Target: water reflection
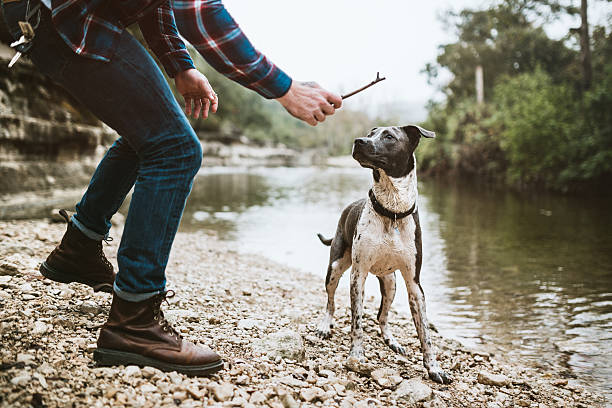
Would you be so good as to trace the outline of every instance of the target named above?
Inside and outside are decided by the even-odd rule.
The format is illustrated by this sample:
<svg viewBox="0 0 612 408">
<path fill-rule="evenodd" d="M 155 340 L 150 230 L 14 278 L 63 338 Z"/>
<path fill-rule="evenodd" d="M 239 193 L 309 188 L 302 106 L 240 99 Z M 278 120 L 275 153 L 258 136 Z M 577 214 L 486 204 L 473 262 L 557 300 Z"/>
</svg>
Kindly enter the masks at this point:
<svg viewBox="0 0 612 408">
<path fill-rule="evenodd" d="M 552 365 L 567 364 L 573 369 L 569 373 L 596 384 L 610 395 L 612 336 L 612 222 L 610 200 L 572 198 L 544 195 L 526 196 L 486 189 L 474 184 L 447 184 L 429 180 L 419 186 L 421 196 L 419 206 L 423 229 L 424 255 L 422 282 L 427 296 L 429 313 L 441 332 L 469 343 L 496 347 L 511 355 L 518 354 L 546 370 Z M 183 219 L 182 229 L 204 228 L 216 230 L 220 238 L 232 241 L 240 250 L 260 253 L 273 259 L 321 276 L 321 291 L 328 253 L 315 236 L 318 231 L 329 237 L 333 234 L 341 210 L 351 201 L 364 197 L 371 180 L 369 172 L 362 169 L 275 168 L 250 170 L 226 169 L 205 170 L 197 179 Z M 409 315 L 405 291 L 399 290 L 394 308 Z M 366 296 L 378 296 L 378 284 L 370 278 Z M 346 275 L 340 285 L 348 285 Z"/>
</svg>

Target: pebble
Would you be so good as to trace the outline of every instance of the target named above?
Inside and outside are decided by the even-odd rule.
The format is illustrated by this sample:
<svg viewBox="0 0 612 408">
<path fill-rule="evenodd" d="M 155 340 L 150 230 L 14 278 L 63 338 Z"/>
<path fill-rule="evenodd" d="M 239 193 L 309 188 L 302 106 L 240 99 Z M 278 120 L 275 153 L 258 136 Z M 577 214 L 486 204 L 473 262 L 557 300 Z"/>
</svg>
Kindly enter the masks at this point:
<svg viewBox="0 0 612 408">
<path fill-rule="evenodd" d="M 371 372 L 371 376 L 381 387 L 395 389 L 396 386 L 401 383 L 402 379 L 401 375 L 395 370 L 387 368 L 381 368 Z"/>
<path fill-rule="evenodd" d="M 352 371 L 359 374 L 366 375 L 370 375 L 374 369 L 373 365 L 366 362 L 360 360 L 355 357 L 351 356 L 345 362 L 344 366 L 347 370 Z"/>
<path fill-rule="evenodd" d="M 419 378 L 411 378 L 411 379 L 402 381 L 397 388 L 391 395 L 391 397 L 399 402 L 409 405 L 415 405 L 418 403 L 430 400 L 433 396 L 433 390 Z"/>
<path fill-rule="evenodd" d="M 331 339 L 323 340 L 314 335 L 322 312 L 325 292 L 321 280 L 254 255 L 243 255 L 207 234 L 178 232 L 168 267 L 168 287 L 176 290 L 176 296 L 161 308 L 187 340 L 209 345 L 223 356 L 227 368 L 210 377 L 193 378 L 176 372 L 166 373 L 151 367 L 96 367 L 91 355 L 111 297 L 104 293 L 94 293 L 86 285 L 57 283 L 47 280 L 33 279 L 23 271 L 35 273 L 38 262 L 46 257 L 65 231 L 65 224 L 49 224 L 45 221 L 0 222 L 0 264 L 13 263 L 20 269 L 16 275 L 0 275 L 0 395 L 6 396 L 3 405 L 19 407 L 43 405 L 53 407 L 81 406 L 94 408 L 107 406 L 164 407 L 239 406 L 249 408 L 265 405 L 271 407 L 401 407 L 438 408 L 462 406 L 481 408 L 487 405 L 506 408 L 513 405 L 590 407 L 605 406 L 604 401 L 579 379 L 563 384 L 563 372 L 550 369 L 545 376 L 515 360 L 507 362 L 502 355 L 491 358 L 485 353 L 464 350 L 461 345 L 433 334 L 432 340 L 440 351 L 440 363 L 457 378 L 449 385 L 433 384 L 422 366 L 419 343 L 409 316 L 391 310 L 390 328 L 410 353 L 400 357 L 382 344 L 375 321 L 377 304 L 372 300 L 365 300 L 364 341 L 365 363 L 348 360 L 350 345 L 350 303 L 348 292 L 340 288 L 337 293 L 336 328 Z M 512 380 L 513 387 L 498 389 L 477 382 L 478 371 L 501 374 Z M 4 255 L 7 233 L 12 233 L 9 244 L 31 248 L 35 255 L 9 259 Z M 103 247 L 109 259 L 114 262 L 119 239 Z M 48 240 L 32 242 L 37 232 Z M 32 295 L 32 299 L 24 302 L 22 295 Z"/>
<path fill-rule="evenodd" d="M 303 361 L 305 357 L 305 346 L 301 335 L 295 331 L 289 330 L 283 330 L 266 336 L 253 344 L 253 351 L 257 353 L 264 354 L 273 359 L 281 358 L 294 360 L 297 361 Z"/>
<path fill-rule="evenodd" d="M 300 390 L 300 398 L 305 401 L 307 402 L 311 402 L 318 399 L 322 399 L 320 398 L 325 395 L 325 391 L 322 389 L 318 387 L 314 387 L 310 388 L 304 388 Z"/>
<path fill-rule="evenodd" d="M 215 399 L 220 402 L 228 401 L 233 397 L 234 393 L 233 385 L 231 383 L 223 382 L 224 383 L 211 385 L 210 388 L 212 392 Z"/>
<path fill-rule="evenodd" d="M 22 372 L 12 378 L 10 382 L 14 385 L 19 386 L 24 386 L 28 384 L 31 380 L 31 378 L 32 378 L 30 374 L 26 372 Z"/>
<path fill-rule="evenodd" d="M 36 321 L 32 327 L 31 331 L 32 335 L 41 335 L 46 333 L 50 331 L 51 327 L 45 323 L 40 321 Z"/>
<path fill-rule="evenodd" d="M 100 313 L 101 309 L 99 305 L 96 303 L 92 301 L 84 301 L 84 302 L 80 304 L 78 308 L 80 312 L 87 314 L 91 314 L 95 315 L 99 313 Z"/>
<path fill-rule="evenodd" d="M 124 376 L 123 374 L 124 379 L 132 377 L 141 377 L 141 371 L 140 367 L 133 365 L 128 365 L 124 370 Z"/>
<path fill-rule="evenodd" d="M 478 383 L 486 385 L 496 386 L 501 387 L 509 385 L 511 382 L 509 378 L 503 375 L 494 374 L 484 371 L 479 371 L 477 378 Z"/>
</svg>

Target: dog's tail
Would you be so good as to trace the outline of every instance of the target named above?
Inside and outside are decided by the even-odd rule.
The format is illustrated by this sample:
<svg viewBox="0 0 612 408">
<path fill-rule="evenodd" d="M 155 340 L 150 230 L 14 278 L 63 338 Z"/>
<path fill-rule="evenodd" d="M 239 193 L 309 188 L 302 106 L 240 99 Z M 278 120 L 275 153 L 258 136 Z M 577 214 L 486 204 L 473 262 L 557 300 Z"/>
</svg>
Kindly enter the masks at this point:
<svg viewBox="0 0 612 408">
<path fill-rule="evenodd" d="M 323 244 L 327 246 L 331 246 L 332 240 L 331 238 L 329 239 L 324 238 L 323 235 L 319 234 L 317 234 L 318 237 Z"/>
</svg>

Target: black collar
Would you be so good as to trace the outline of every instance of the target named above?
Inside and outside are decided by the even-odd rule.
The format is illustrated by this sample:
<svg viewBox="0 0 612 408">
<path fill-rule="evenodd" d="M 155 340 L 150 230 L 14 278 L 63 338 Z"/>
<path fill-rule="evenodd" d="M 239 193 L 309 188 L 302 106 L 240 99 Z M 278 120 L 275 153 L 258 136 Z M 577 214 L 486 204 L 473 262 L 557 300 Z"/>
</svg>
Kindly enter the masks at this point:
<svg viewBox="0 0 612 408">
<path fill-rule="evenodd" d="M 395 221 L 406 217 L 414 213 L 416 208 L 416 200 L 413 205 L 409 210 L 405 212 L 397 213 L 391 211 L 385 208 L 376 198 L 374 193 L 371 188 L 369 191 L 369 197 L 373 207 L 376 212 L 380 215 L 386 217 Z"/>
</svg>

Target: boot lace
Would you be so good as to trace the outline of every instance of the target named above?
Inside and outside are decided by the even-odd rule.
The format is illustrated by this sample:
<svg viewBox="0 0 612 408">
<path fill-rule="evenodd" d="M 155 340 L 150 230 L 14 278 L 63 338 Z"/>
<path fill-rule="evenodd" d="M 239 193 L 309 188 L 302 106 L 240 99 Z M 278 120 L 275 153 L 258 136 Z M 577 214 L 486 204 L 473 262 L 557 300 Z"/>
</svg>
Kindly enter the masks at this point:
<svg viewBox="0 0 612 408">
<path fill-rule="evenodd" d="M 105 242 L 108 246 L 113 241 L 113 237 L 105 237 L 99 244 L 97 248 L 98 248 L 98 253 L 99 257 L 103 262 L 108 269 L 112 269 L 113 267 L 106 257 L 103 251 L 103 247 L 102 242 Z"/>
<path fill-rule="evenodd" d="M 154 319 L 161 326 L 163 331 L 167 333 L 171 336 L 176 338 L 177 341 L 181 339 L 180 335 L 171 325 L 165 318 L 163 312 L 160 307 L 164 301 L 169 306 L 168 298 L 169 299 L 175 296 L 175 291 L 169 290 L 159 295 L 156 300 L 155 307 L 155 314 Z"/>
</svg>

